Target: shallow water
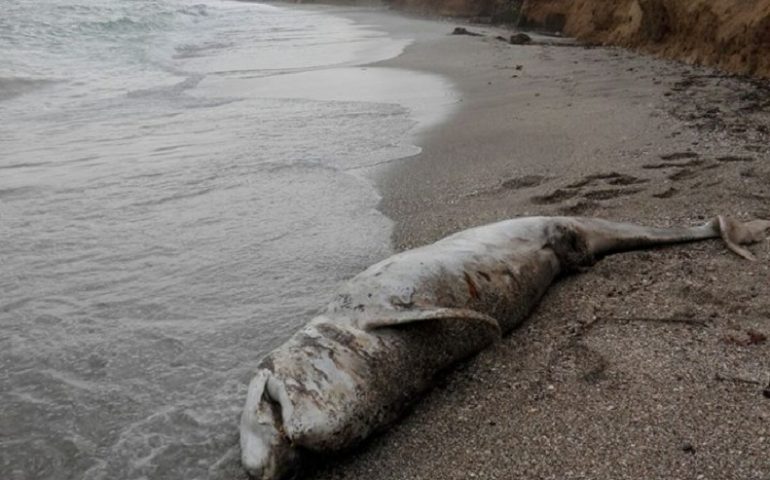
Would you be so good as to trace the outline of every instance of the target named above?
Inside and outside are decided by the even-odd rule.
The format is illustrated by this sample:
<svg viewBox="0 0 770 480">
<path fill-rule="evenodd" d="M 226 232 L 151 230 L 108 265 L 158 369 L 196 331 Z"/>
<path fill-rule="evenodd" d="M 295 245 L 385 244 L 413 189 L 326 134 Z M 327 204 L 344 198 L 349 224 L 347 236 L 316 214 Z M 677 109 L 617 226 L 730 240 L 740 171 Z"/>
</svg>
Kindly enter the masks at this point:
<svg viewBox="0 0 770 480">
<path fill-rule="evenodd" d="M 368 167 L 418 152 L 409 142 L 416 120 L 434 116 L 448 101 L 448 85 L 439 78 L 394 70 L 355 67 L 398 54 L 408 42 L 322 10 L 207 0 L 7 0 L 0 18 L 0 153 L 0 329 L 0 479 L 221 478 L 238 474 L 237 423 L 248 379 L 258 358 L 308 321 L 341 281 L 389 253 L 390 221 L 375 210 L 379 198 L 365 176 Z M 434 92 L 410 99 L 405 91 Z"/>
</svg>

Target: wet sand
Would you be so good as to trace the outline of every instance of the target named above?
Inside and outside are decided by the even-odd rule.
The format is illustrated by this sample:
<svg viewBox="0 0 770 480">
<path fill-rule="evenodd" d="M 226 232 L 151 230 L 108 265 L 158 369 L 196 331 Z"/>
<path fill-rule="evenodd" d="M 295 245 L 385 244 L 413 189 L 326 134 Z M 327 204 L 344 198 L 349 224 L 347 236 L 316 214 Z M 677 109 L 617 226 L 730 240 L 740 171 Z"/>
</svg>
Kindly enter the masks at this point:
<svg viewBox="0 0 770 480">
<path fill-rule="evenodd" d="M 396 426 L 357 449 L 316 469 L 308 478 L 435 479 L 441 478 L 770 479 L 770 391 L 770 318 L 770 243 L 753 246 L 758 262 L 743 262 L 716 241 L 607 257 L 586 272 L 564 278 L 552 287 L 528 321 L 500 343 L 453 370 Z M 447 122 L 420 135 L 423 152 L 381 172 L 377 181 L 384 197 L 380 208 L 397 223 L 392 241 L 399 250 L 424 244 L 464 228 L 521 215 L 586 215 L 660 226 L 697 224 L 723 212 L 742 218 L 770 218 L 770 91 L 766 85 L 615 49 L 537 45 L 512 46 L 493 38 L 509 32 L 469 25 L 487 36 L 423 36 L 400 56 L 381 65 L 443 74 L 456 84 L 461 96 L 459 111 Z"/>
</svg>

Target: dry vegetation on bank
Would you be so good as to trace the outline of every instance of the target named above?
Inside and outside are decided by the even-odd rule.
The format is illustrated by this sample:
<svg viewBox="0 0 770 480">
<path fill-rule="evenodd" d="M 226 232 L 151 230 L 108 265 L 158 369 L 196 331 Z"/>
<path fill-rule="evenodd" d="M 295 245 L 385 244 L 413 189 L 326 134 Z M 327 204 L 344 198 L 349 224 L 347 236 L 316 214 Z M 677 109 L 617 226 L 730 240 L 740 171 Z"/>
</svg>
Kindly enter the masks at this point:
<svg viewBox="0 0 770 480">
<path fill-rule="evenodd" d="M 770 0 L 745 1 L 741 0 L 688 0 L 676 1 L 654 0 L 621 0 L 610 2 L 598 0 L 389 0 L 397 8 L 441 15 L 483 18 L 493 22 L 517 22 L 520 14 L 522 25 L 562 30 L 565 34 L 592 43 L 624 46 L 695 64 L 715 66 L 730 72 L 770 78 Z"/>
</svg>

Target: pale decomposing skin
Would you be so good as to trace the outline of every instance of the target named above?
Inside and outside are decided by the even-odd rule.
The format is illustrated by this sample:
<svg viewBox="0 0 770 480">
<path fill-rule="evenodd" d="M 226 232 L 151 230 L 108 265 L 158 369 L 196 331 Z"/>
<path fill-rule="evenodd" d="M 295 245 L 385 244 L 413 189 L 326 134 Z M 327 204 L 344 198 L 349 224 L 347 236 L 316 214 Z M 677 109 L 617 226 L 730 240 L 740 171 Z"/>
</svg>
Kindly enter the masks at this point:
<svg viewBox="0 0 770 480">
<path fill-rule="evenodd" d="M 397 419 L 403 409 L 429 387 L 436 373 L 477 352 L 522 322 L 558 274 L 595 263 L 595 259 L 607 254 L 653 246 L 721 237 L 732 251 L 745 258 L 754 259 L 751 253 L 740 245 L 763 240 L 770 222 L 761 220 L 743 224 L 720 216 L 704 225 L 690 228 L 650 228 L 595 219 L 564 217 L 532 217 L 515 219 L 463 231 L 427 246 L 397 254 L 372 266 L 349 281 L 320 316 L 263 359 L 249 388 L 240 426 L 242 464 L 253 478 L 269 480 L 291 477 L 298 469 L 302 452 L 329 452 L 349 448 Z"/>
</svg>

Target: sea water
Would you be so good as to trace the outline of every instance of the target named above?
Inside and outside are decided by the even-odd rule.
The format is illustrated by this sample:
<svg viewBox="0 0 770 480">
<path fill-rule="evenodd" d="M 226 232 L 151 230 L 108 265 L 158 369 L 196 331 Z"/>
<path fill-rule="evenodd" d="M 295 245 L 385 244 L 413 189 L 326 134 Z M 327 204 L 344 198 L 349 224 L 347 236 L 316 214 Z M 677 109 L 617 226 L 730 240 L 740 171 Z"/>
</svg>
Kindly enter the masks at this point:
<svg viewBox="0 0 770 480">
<path fill-rule="evenodd" d="M 390 221 L 376 210 L 379 197 L 365 175 L 370 167 L 418 152 L 410 137 L 421 114 L 448 102 L 446 82 L 428 75 L 359 66 L 399 54 L 409 41 L 322 9 L 209 0 L 4 0 L 0 9 L 0 417 L 0 477 L 4 479 L 162 479 L 239 478 L 237 425 L 246 385 L 259 358 L 307 322 L 343 280 L 390 253 Z"/>
</svg>

